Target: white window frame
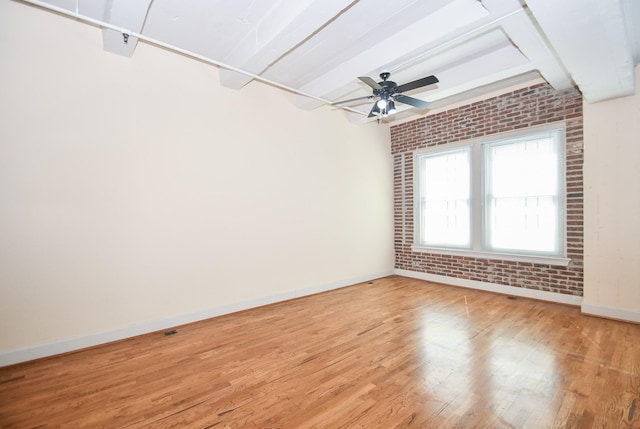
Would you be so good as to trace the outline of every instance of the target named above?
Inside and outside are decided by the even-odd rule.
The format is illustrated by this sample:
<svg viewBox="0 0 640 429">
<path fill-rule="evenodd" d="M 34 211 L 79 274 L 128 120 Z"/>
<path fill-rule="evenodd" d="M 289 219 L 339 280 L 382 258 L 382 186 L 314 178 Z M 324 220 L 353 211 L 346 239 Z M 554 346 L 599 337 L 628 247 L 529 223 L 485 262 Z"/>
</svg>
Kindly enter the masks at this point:
<svg viewBox="0 0 640 429">
<path fill-rule="evenodd" d="M 564 123 L 557 123 L 542 126 L 532 127 L 519 131 L 496 134 L 487 137 L 452 143 L 444 145 L 413 151 L 414 175 L 414 243 L 411 251 L 447 255 L 464 256 L 487 259 L 495 259 L 564 266 L 568 266 L 571 260 L 566 257 L 567 246 L 566 239 L 566 138 L 565 133 L 566 127 Z M 546 254 L 522 252 L 503 253 L 489 250 L 485 248 L 484 224 L 485 220 L 484 209 L 484 162 L 483 149 L 486 144 L 501 144 L 534 138 L 538 135 L 551 135 L 559 139 L 562 147 L 558 167 L 561 173 L 560 178 L 559 211 L 558 215 L 560 223 L 558 233 L 562 251 L 558 254 Z M 468 146 L 471 150 L 471 235 L 471 247 L 466 249 L 443 247 L 431 247 L 420 244 L 420 223 L 421 213 L 419 181 L 420 174 L 419 167 L 421 157 L 454 150 Z"/>
</svg>

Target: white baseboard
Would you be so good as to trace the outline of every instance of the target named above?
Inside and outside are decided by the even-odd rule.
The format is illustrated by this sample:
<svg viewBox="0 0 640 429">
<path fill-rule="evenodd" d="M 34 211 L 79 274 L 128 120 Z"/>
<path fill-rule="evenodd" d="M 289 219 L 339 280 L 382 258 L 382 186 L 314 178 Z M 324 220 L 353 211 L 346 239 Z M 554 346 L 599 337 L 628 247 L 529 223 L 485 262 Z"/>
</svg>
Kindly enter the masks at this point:
<svg viewBox="0 0 640 429">
<path fill-rule="evenodd" d="M 394 273 L 401 276 L 409 277 L 451 285 L 493 292 L 571 305 L 580 306 L 582 313 L 621 321 L 636 323 L 640 323 L 640 312 L 638 311 L 617 308 L 583 303 L 583 297 L 550 292 L 514 287 L 484 282 L 456 278 L 419 272 L 399 269 L 395 269 Z"/>
<path fill-rule="evenodd" d="M 523 297 L 559 303 L 577 306 L 581 305 L 583 298 L 579 296 L 569 295 L 551 292 L 522 288 L 484 282 L 431 274 L 400 269 L 397 269 L 393 272 L 398 275 L 451 285 L 493 292 L 515 296 Z"/>
<path fill-rule="evenodd" d="M 581 306 L 581 311 L 586 314 L 618 320 L 631 322 L 640 323 L 640 312 L 636 311 L 604 306 L 583 303 Z"/>
<path fill-rule="evenodd" d="M 237 303 L 220 306 L 197 312 L 129 326 L 108 331 L 74 338 L 70 338 L 26 348 L 0 353 L 0 367 L 82 349 L 137 336 L 207 319 L 248 309 L 253 308 L 340 288 L 375 279 L 388 276 L 393 274 L 393 270 L 351 278 L 307 288 L 280 293 Z"/>
</svg>

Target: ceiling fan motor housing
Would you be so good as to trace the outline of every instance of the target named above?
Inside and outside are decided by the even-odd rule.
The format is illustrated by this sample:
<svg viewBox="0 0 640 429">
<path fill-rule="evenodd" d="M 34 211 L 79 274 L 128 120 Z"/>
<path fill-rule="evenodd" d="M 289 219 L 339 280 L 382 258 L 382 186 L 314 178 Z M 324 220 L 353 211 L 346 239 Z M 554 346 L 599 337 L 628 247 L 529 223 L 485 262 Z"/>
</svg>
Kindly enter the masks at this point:
<svg viewBox="0 0 640 429">
<path fill-rule="evenodd" d="M 383 98 L 387 98 L 395 93 L 397 89 L 397 85 L 395 82 L 386 80 L 390 77 L 390 72 L 384 72 L 379 75 L 382 81 L 378 83 L 381 88 L 373 91 L 375 96 L 379 96 Z"/>
</svg>

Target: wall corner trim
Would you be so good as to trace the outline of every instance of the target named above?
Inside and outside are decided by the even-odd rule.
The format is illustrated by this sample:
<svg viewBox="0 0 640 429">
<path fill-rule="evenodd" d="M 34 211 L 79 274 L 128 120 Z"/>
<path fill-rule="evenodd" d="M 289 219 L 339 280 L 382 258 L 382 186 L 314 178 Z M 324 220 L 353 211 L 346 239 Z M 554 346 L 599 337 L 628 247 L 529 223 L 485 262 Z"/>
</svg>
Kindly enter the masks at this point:
<svg viewBox="0 0 640 429">
<path fill-rule="evenodd" d="M 583 298 L 581 296 L 577 296 L 537 290 L 509 286 L 479 281 L 463 279 L 445 276 L 400 269 L 395 269 L 394 272 L 397 275 L 431 281 L 448 285 L 463 287 L 497 293 L 529 298 L 576 306 L 581 306 Z"/>
<path fill-rule="evenodd" d="M 393 270 L 387 270 L 310 287 L 285 292 L 231 304 L 224 305 L 193 313 L 180 315 L 164 319 L 157 320 L 84 336 L 65 339 L 21 349 L 12 350 L 0 353 L 0 367 L 6 366 L 52 356 L 112 342 L 167 329 L 227 314 L 328 291 L 345 287 L 388 276 L 393 274 Z"/>
</svg>

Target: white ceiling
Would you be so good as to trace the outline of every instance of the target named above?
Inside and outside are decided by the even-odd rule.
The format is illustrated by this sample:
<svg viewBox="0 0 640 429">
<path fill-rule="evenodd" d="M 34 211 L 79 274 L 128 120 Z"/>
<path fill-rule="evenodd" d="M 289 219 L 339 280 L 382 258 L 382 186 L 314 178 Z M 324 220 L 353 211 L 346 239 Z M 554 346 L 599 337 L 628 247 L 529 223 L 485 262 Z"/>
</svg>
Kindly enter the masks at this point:
<svg viewBox="0 0 640 429">
<path fill-rule="evenodd" d="M 330 102 L 370 95 L 372 89 L 358 80 L 359 75 L 378 79 L 379 72 L 391 71 L 391 80 L 401 84 L 434 74 L 440 80 L 439 84 L 411 91 L 407 95 L 431 102 L 431 108 L 441 108 L 508 87 L 541 78 L 558 90 L 577 86 L 590 103 L 632 94 L 634 90 L 634 66 L 640 62 L 640 1 L 634 0 L 222 0 L 23 0 L 29 3 L 103 27 L 104 50 L 126 56 L 135 55 L 136 43 L 152 42 L 181 53 L 206 60 L 221 67 L 220 84 L 239 90 L 255 78 L 299 94 L 296 105 L 304 109 L 313 109 Z M 350 121 L 366 122 L 373 100 L 364 100 L 346 105 Z M 390 121 L 424 115 L 426 111 L 398 104 L 399 112 L 383 120 Z M 122 33 L 129 35 L 126 45 Z"/>
</svg>

